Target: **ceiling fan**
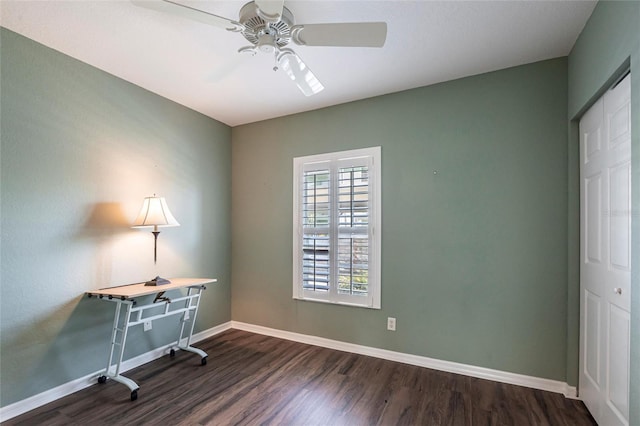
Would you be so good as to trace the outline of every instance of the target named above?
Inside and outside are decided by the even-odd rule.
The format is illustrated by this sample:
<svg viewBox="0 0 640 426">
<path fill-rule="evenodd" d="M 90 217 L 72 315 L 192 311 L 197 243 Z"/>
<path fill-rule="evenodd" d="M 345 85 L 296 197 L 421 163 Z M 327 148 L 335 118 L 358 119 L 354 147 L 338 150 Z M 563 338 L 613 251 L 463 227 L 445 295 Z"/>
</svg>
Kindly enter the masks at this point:
<svg viewBox="0 0 640 426">
<path fill-rule="evenodd" d="M 135 5 L 175 15 L 242 34 L 252 45 L 240 48 L 239 52 L 254 55 L 259 52 L 274 55 L 274 71 L 282 69 L 306 96 L 312 96 L 325 88 L 297 54 L 287 46 L 291 42 L 297 45 L 345 47 L 382 47 L 386 41 L 387 26 L 385 22 L 332 23 L 308 24 L 295 24 L 293 13 L 284 6 L 284 0 L 254 0 L 244 5 L 240 10 L 237 22 L 226 18 L 169 0 L 131 0 Z"/>
</svg>

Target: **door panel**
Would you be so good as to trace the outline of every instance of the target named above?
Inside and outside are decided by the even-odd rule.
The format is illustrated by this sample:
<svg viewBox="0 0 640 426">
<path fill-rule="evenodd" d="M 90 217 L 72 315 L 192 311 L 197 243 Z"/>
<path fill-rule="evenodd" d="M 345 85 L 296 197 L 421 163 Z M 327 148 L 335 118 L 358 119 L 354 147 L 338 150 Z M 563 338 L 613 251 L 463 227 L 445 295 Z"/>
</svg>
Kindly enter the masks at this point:
<svg viewBox="0 0 640 426">
<path fill-rule="evenodd" d="M 601 174 L 596 175 L 586 178 L 584 185 L 586 186 L 585 197 L 585 201 L 586 209 L 585 213 L 586 219 L 586 263 L 601 263 L 602 236 L 602 222 L 600 206 L 602 203 L 602 194 Z"/>
<path fill-rule="evenodd" d="M 630 324 L 629 317 L 629 313 L 613 304 L 609 305 L 610 313 L 609 353 L 615 354 L 614 362 L 610 362 L 607 374 L 608 378 L 608 403 L 616 410 L 618 415 L 624 417 L 624 413 L 628 413 L 628 389 L 629 383 L 628 379 L 629 357 L 629 331 Z"/>
<path fill-rule="evenodd" d="M 610 187 L 609 191 L 610 195 L 611 216 L 610 223 L 610 262 L 612 268 L 624 271 L 630 271 L 630 216 L 628 213 L 630 210 L 630 162 L 628 161 L 610 170 Z"/>
<path fill-rule="evenodd" d="M 599 389 L 600 385 L 600 353 L 599 348 L 601 345 L 599 340 L 600 308 L 600 298 L 585 289 L 585 326 L 587 330 L 593 330 L 593 333 L 586 333 L 584 354 L 585 356 L 585 370 L 586 376 L 590 381 L 594 388 Z"/>
</svg>

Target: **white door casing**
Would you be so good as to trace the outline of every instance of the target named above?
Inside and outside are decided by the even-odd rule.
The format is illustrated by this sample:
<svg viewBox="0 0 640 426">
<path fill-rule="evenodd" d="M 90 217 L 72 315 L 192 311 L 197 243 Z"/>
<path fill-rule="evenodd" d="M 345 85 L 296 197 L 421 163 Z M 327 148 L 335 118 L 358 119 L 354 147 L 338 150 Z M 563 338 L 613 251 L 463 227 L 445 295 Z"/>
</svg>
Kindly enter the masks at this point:
<svg viewBox="0 0 640 426">
<path fill-rule="evenodd" d="M 631 180 L 630 168 L 631 150 L 630 90 L 629 74 L 590 108 L 580 121 L 581 232 L 580 339 L 579 394 L 595 419 L 602 426 L 628 425 L 629 405 L 630 334 L 630 258 L 631 215 L 630 208 Z"/>
</svg>

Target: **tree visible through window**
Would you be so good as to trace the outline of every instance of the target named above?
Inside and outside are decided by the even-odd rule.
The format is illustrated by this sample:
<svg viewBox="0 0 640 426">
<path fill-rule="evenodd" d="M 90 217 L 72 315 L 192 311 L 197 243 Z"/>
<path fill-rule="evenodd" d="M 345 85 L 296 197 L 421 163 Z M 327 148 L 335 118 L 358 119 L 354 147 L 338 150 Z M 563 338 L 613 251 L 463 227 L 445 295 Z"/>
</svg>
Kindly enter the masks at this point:
<svg viewBox="0 0 640 426">
<path fill-rule="evenodd" d="M 296 158 L 294 164 L 294 298 L 349 304 L 380 308 L 380 187 L 380 147 Z"/>
</svg>

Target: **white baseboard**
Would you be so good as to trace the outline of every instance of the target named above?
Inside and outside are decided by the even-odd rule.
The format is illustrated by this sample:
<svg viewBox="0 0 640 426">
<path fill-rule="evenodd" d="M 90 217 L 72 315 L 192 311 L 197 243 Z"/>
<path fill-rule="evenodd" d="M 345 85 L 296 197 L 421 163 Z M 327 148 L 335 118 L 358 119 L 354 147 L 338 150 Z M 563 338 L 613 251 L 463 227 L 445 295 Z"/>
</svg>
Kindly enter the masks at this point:
<svg viewBox="0 0 640 426">
<path fill-rule="evenodd" d="M 197 333 L 192 336 L 192 341 L 197 342 L 201 341 L 213 336 L 221 333 L 232 328 L 232 322 L 231 321 L 224 323 L 206 330 L 200 331 L 202 332 Z"/>
<path fill-rule="evenodd" d="M 97 377 L 103 374 L 104 369 L 95 372 L 61 385 L 54 388 L 4 407 L 0 407 L 0 421 L 4 422 L 12 418 L 68 395 L 88 387 L 96 383 Z M 159 358 L 167 354 L 173 345 L 172 343 L 124 361 L 121 366 L 121 372 L 125 372 Z M 192 335 L 192 342 L 195 343 L 203 340 L 227 330 L 231 328 L 231 322 L 227 322 Z"/>
<path fill-rule="evenodd" d="M 577 398 L 576 388 L 571 386 L 564 382 L 496 370 L 448 361 L 441 360 L 355 344 L 309 335 L 302 334 L 249 324 L 231 320 L 231 328 L 247 331 L 312 345 L 394 361 L 473 377 L 563 394 L 568 398 Z"/>
<path fill-rule="evenodd" d="M 230 321 L 193 335 L 191 342 L 195 343 L 216 335 L 232 328 L 322 347 L 384 359 L 473 377 L 522 386 L 563 394 L 568 398 L 577 399 L 577 393 L 576 388 L 564 382 L 507 372 L 398 352 L 343 342 L 325 338 L 286 331 L 235 321 Z M 95 384 L 97 377 L 103 374 L 103 369 L 41 393 L 4 407 L 0 407 L 0 421 L 5 421 L 31 410 Z M 125 372 L 166 355 L 173 345 L 169 344 L 122 362 L 121 371 Z"/>
<path fill-rule="evenodd" d="M 571 399 L 580 400 L 580 398 L 578 395 L 577 388 L 576 386 L 572 386 L 564 382 L 565 388 L 564 392 L 562 392 L 566 398 Z"/>
</svg>

